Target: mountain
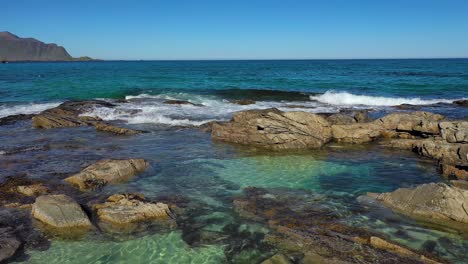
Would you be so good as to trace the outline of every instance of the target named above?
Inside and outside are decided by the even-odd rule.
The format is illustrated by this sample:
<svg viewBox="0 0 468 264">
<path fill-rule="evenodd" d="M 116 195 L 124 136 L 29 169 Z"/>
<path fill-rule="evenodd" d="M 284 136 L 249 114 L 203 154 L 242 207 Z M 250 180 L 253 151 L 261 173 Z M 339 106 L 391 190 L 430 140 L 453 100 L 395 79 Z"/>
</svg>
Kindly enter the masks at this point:
<svg viewBox="0 0 468 264">
<path fill-rule="evenodd" d="M 71 61 L 76 60 L 68 53 L 64 47 L 53 44 L 47 44 L 33 38 L 21 38 L 9 32 L 0 32 L 0 61 Z M 91 60 L 90 58 L 86 57 L 87 60 Z"/>
</svg>

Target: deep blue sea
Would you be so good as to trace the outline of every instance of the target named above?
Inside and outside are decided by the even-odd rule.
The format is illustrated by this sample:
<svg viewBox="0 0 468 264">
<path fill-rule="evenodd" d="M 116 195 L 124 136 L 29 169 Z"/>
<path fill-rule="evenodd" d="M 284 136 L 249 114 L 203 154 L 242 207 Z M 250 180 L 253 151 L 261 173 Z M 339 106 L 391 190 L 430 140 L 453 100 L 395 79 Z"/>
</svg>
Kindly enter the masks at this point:
<svg viewBox="0 0 468 264">
<path fill-rule="evenodd" d="M 23 113 L 36 113 L 71 99 L 104 99 L 116 104 L 116 108 L 96 108 L 87 113 L 121 125 L 150 131 L 144 134 L 130 137 L 119 137 L 98 132 L 89 127 L 40 130 L 32 128 L 28 120 L 0 127 L 0 182 L 8 176 L 22 175 L 52 183 L 62 183 L 62 179 L 101 159 L 138 157 L 147 159 L 152 166 L 149 170 L 123 184 L 109 185 L 98 191 L 78 194 L 75 198 L 81 201 L 88 201 L 96 196 L 107 196 L 117 192 L 140 192 L 150 199 L 161 196 L 182 196 L 203 206 L 191 215 L 188 224 L 167 232 L 146 232 L 123 238 L 96 231 L 81 239 L 72 241 L 50 237 L 51 245 L 46 251 L 27 247 L 18 261 L 33 263 L 258 263 L 275 253 L 274 249 L 260 247 L 263 235 L 269 232 L 268 227 L 243 220 L 233 209 L 232 199 L 246 187 L 273 188 L 307 191 L 321 196 L 326 206 L 339 213 L 345 223 L 365 228 L 416 250 L 423 251 L 431 244 L 431 253 L 456 263 L 468 263 L 466 234 L 435 228 L 389 212 L 365 211 L 355 198 L 368 192 L 385 192 L 429 182 L 444 182 L 434 162 L 411 153 L 383 148 L 377 145 L 346 146 L 333 144 L 318 150 L 295 153 L 273 153 L 211 141 L 210 134 L 193 127 L 214 120 L 228 120 L 235 111 L 275 107 L 287 111 L 297 110 L 318 113 L 331 113 L 346 109 L 367 109 L 376 116 L 395 111 L 407 111 L 397 105 L 410 104 L 410 110 L 426 110 L 444 114 L 451 118 L 468 118 L 468 108 L 456 105 L 452 101 L 468 98 L 468 59 L 422 60 L 312 60 L 290 61 L 109 61 L 53 63 L 18 63 L 0 64 L 0 117 Z M 200 237 L 216 234 L 224 239 L 208 241 L 187 239 L 193 231 Z M 186 100 L 204 106 L 164 104 L 170 99 Z M 232 102 L 239 99 L 255 99 L 255 104 L 241 105 Z M 10 151 L 43 145 L 48 148 L 29 151 Z"/>
</svg>

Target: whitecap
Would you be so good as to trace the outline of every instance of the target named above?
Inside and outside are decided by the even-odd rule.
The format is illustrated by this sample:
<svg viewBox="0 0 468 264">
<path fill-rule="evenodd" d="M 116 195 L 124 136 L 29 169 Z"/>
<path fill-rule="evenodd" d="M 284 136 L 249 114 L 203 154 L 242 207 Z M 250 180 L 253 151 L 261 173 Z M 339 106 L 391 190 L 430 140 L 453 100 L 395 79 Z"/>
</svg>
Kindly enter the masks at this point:
<svg viewBox="0 0 468 264">
<path fill-rule="evenodd" d="M 12 115 L 21 114 L 35 114 L 51 108 L 57 107 L 61 103 L 29 103 L 31 104 L 11 105 L 0 105 L 0 118 Z"/>
</svg>

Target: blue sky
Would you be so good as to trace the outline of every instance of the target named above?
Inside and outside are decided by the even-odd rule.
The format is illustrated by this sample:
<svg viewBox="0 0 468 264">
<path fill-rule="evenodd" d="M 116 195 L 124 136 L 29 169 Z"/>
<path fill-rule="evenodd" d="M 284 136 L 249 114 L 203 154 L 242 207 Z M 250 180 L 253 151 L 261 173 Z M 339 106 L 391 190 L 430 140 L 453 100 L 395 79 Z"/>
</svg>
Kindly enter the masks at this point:
<svg viewBox="0 0 468 264">
<path fill-rule="evenodd" d="M 460 57 L 468 57 L 468 0 L 303 0 L 230 0 L 167 0 L 163 1 L 97 0 L 66 1 L 62 0 L 0 0 L 0 31 L 9 31 L 23 37 L 34 37 L 43 41 L 57 43 L 66 47 L 73 56 L 88 56 L 104 59 L 261 59 L 394 58 Z"/>
</svg>

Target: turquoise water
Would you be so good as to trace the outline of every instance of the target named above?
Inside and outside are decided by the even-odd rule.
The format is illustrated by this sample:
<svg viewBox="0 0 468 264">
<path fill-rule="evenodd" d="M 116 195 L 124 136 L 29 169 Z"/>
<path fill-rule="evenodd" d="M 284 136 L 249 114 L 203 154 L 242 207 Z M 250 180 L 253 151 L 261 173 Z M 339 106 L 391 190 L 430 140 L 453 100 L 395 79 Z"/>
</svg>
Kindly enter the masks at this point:
<svg viewBox="0 0 468 264">
<path fill-rule="evenodd" d="M 44 251 L 28 248 L 19 260 L 34 263 L 256 263 L 276 251 L 261 244 L 263 235 L 269 232 L 268 227 L 241 219 L 233 209 L 232 200 L 247 187 L 275 188 L 310 192 L 323 199 L 324 205 L 341 214 L 343 222 L 372 230 L 417 250 L 422 250 L 428 241 L 435 244 L 433 253 L 456 263 L 468 263 L 466 252 L 468 240 L 461 234 L 423 225 L 383 209 L 365 211 L 357 201 L 357 197 L 368 192 L 384 192 L 429 182 L 443 181 L 433 161 L 408 153 L 369 145 L 355 146 L 332 145 L 320 150 L 289 153 L 271 153 L 244 147 L 212 142 L 209 134 L 192 127 L 182 129 L 179 125 L 198 125 L 211 120 L 227 120 L 237 111 L 254 108 L 277 107 L 286 111 L 335 112 L 347 108 L 369 109 L 375 116 L 396 110 L 393 106 L 403 103 L 418 105 L 421 109 L 434 111 L 458 118 L 467 118 L 468 109 L 450 104 L 455 99 L 468 98 L 468 60 L 363 60 L 359 61 L 249 61 L 39 63 L 22 63 L 0 64 L 0 117 L 12 114 L 37 112 L 69 99 L 103 98 L 117 104 L 116 109 L 104 108 L 94 109 L 89 113 L 119 124 L 151 132 L 133 137 L 115 137 L 86 127 L 45 130 L 34 130 L 28 120 L 0 127 L 0 151 L 33 146 L 48 146 L 47 150 L 20 152 L 10 155 L 0 155 L 0 181 L 8 176 L 21 174 L 53 183 L 60 183 L 63 178 L 78 171 L 84 166 L 102 158 L 118 158 L 139 157 L 147 159 L 152 167 L 126 183 L 106 186 L 100 191 L 70 194 L 85 204 L 98 196 L 104 197 L 117 192 L 139 192 L 152 199 L 164 197 L 179 197 L 188 203 L 187 219 L 181 220 L 177 229 L 163 231 L 150 229 L 128 236 L 114 236 L 96 231 L 81 239 L 74 241 L 53 238 L 50 248 Z M 181 99 L 201 104 L 205 107 L 163 104 L 166 99 Z M 255 99 L 256 104 L 241 106 L 229 101 L 244 98 Z M 309 108 L 290 108 L 298 104 Z"/>
</svg>

